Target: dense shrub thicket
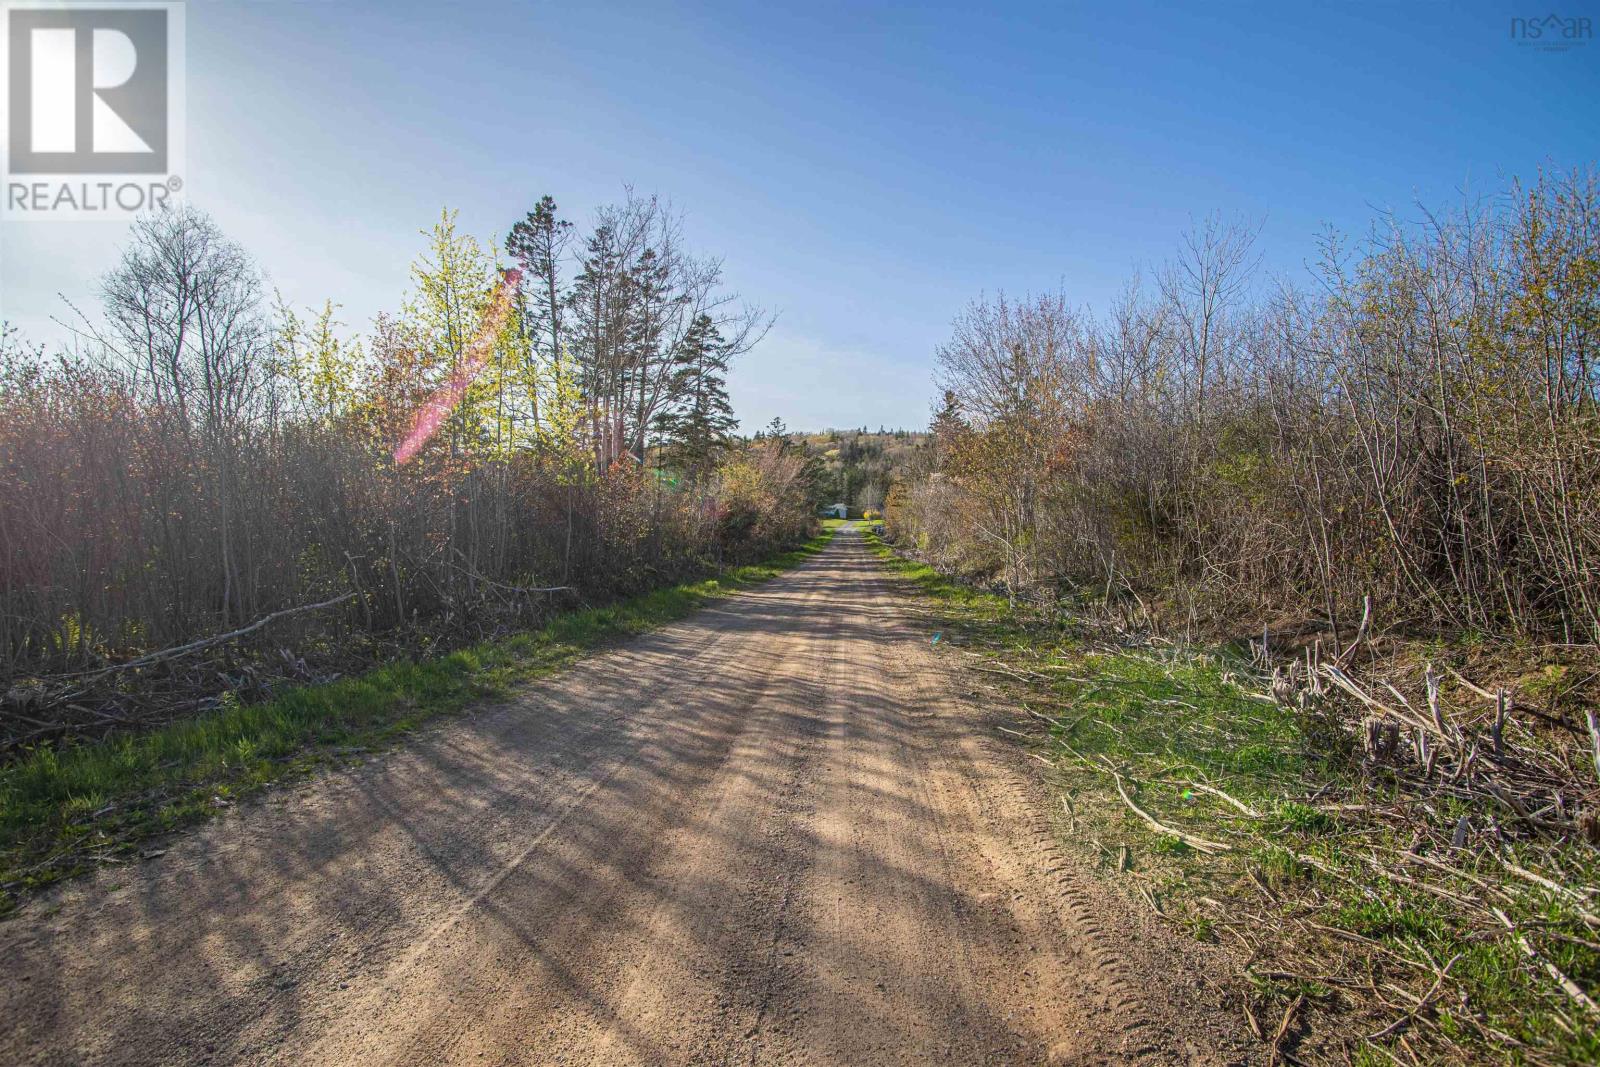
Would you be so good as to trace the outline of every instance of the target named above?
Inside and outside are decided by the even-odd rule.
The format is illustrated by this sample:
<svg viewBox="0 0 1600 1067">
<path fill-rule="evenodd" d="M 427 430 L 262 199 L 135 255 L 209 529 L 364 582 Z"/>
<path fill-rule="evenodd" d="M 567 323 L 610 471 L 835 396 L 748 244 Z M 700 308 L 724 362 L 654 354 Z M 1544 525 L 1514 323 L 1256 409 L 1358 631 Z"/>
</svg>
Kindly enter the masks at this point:
<svg viewBox="0 0 1600 1067">
<path fill-rule="evenodd" d="M 1386 218 L 1361 243 L 1328 237 L 1312 292 L 1256 284 L 1252 231 L 1212 219 L 1189 236 L 1173 261 L 1100 315 L 1077 311 L 1060 295 L 980 300 L 962 315 L 938 357 L 944 394 L 928 463 L 890 495 L 891 528 L 947 569 L 993 576 L 1015 595 L 1072 585 L 1176 618 L 1259 622 L 1286 615 L 1355 622 L 1367 597 L 1385 622 L 1600 642 L 1600 197 L 1594 170 L 1512 186 L 1500 197 L 1410 224 Z"/>
<path fill-rule="evenodd" d="M 722 379 L 729 359 L 760 335 L 759 317 L 717 296 L 717 267 L 680 252 L 675 222 L 652 200 L 606 209 L 588 243 L 576 247 L 548 199 L 512 232 L 515 263 L 457 232 L 449 214 L 432 230 L 405 308 L 356 340 L 340 335 L 331 305 L 309 318 L 263 307 L 260 275 L 205 215 L 185 208 L 144 219 L 103 287 L 105 318 L 82 324 L 88 340 L 73 354 L 44 354 L 7 335 L 0 343 L 0 707 L 5 740 L 53 735 L 53 725 L 123 721 L 134 713 L 132 692 L 198 666 L 192 655 L 78 685 L 116 663 L 238 630 L 274 613 L 291 612 L 239 641 L 206 648 L 205 675 L 183 694 L 240 687 L 260 670 L 340 657 L 343 645 L 393 653 L 482 636 L 578 601 L 601 602 L 793 545 L 815 526 L 807 463 L 783 437 L 736 440 Z"/>
</svg>

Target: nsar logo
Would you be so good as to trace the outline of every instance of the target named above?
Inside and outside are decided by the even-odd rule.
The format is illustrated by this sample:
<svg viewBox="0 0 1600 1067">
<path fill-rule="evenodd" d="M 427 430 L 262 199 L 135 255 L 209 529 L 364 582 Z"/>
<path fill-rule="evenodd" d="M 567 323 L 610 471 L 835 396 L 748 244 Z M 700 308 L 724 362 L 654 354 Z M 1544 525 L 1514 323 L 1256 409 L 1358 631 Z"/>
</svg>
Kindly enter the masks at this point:
<svg viewBox="0 0 1600 1067">
<path fill-rule="evenodd" d="M 1564 17 L 1553 13 L 1540 17 L 1515 17 L 1511 19 L 1510 36 L 1518 45 L 1544 51 L 1568 51 L 1585 45 L 1593 36 L 1593 21 L 1587 16 Z"/>
</svg>

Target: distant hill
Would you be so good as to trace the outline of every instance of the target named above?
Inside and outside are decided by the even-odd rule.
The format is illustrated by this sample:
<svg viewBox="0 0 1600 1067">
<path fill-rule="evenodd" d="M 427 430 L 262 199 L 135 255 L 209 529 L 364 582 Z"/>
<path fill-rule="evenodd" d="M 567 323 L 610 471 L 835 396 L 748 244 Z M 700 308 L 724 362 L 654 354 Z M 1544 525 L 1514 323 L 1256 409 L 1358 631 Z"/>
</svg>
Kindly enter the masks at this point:
<svg viewBox="0 0 1600 1067">
<path fill-rule="evenodd" d="M 831 429 L 815 432 L 798 432 L 791 435 L 792 440 L 802 444 L 820 463 L 823 469 L 821 484 L 828 503 L 844 503 L 856 511 L 881 509 L 891 487 L 911 473 L 928 448 L 929 434 L 921 431 L 879 429 L 876 433 L 865 429 Z"/>
</svg>

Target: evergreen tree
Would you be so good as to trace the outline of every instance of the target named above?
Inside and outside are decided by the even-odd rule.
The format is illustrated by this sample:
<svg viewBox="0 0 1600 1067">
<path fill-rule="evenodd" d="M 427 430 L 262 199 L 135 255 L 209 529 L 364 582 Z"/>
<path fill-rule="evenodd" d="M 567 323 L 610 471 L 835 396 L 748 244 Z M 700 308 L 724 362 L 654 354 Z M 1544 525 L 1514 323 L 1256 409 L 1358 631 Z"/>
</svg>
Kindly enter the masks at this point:
<svg viewBox="0 0 1600 1067">
<path fill-rule="evenodd" d="M 557 431 L 546 425 L 552 413 L 542 409 L 563 389 L 572 385 L 576 371 L 565 363 L 568 358 L 564 336 L 563 310 L 566 300 L 561 279 L 561 263 L 572 235 L 573 224 L 558 217 L 556 201 L 545 194 L 526 217 L 512 226 L 506 239 L 506 251 L 522 270 L 516 327 L 528 358 L 523 372 L 530 403 L 529 415 L 535 439 L 563 441 L 563 434 L 574 430 L 569 426 Z"/>
<path fill-rule="evenodd" d="M 710 472 L 730 443 L 732 432 L 738 425 L 725 387 L 730 351 L 711 317 L 701 314 L 691 324 L 673 357 L 672 393 L 677 399 L 675 405 L 656 419 L 656 427 L 666 461 L 696 480 Z"/>
<path fill-rule="evenodd" d="M 932 420 L 930 428 L 935 448 L 942 453 L 950 448 L 968 431 L 969 427 L 964 416 L 960 399 L 953 390 L 946 389 Z"/>
</svg>

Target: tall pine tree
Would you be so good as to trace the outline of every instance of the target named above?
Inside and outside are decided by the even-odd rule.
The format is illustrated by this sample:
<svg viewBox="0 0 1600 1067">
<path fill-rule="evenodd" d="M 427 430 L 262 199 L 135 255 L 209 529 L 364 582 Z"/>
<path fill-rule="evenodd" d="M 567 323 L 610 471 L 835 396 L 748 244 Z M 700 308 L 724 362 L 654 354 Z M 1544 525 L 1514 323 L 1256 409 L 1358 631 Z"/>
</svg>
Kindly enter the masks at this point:
<svg viewBox="0 0 1600 1067">
<path fill-rule="evenodd" d="M 673 356 L 674 362 L 672 392 L 678 401 L 655 421 L 665 463 L 682 471 L 685 476 L 695 481 L 709 474 L 728 445 L 737 424 L 726 389 L 726 375 L 731 352 L 713 320 L 705 314 L 695 317 Z"/>
</svg>

